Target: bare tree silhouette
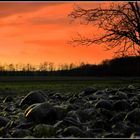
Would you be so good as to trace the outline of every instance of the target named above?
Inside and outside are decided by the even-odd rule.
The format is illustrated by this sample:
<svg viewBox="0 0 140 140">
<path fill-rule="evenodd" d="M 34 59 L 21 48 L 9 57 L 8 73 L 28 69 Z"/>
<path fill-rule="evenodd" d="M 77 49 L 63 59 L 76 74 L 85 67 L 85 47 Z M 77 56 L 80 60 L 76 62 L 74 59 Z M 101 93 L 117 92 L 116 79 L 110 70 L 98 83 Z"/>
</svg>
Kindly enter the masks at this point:
<svg viewBox="0 0 140 140">
<path fill-rule="evenodd" d="M 106 49 L 109 50 L 114 48 L 118 51 L 113 52 L 117 55 L 140 55 L 140 3 L 136 2 L 121 2 L 119 3 L 111 3 L 109 7 L 108 8 L 104 8 L 100 6 L 99 8 L 91 9 L 84 9 L 78 6 L 76 6 L 72 12 L 68 15 L 74 21 L 78 19 L 82 19 L 82 24 L 90 24 L 97 25 L 99 29 L 100 28 L 104 30 L 105 32 L 98 37 L 91 37 L 89 38 L 80 34 L 71 39 L 69 43 L 76 44 L 76 46 L 79 45 L 84 45 L 88 46 L 95 43 L 95 44 L 99 44 L 106 43 L 107 45 Z"/>
</svg>

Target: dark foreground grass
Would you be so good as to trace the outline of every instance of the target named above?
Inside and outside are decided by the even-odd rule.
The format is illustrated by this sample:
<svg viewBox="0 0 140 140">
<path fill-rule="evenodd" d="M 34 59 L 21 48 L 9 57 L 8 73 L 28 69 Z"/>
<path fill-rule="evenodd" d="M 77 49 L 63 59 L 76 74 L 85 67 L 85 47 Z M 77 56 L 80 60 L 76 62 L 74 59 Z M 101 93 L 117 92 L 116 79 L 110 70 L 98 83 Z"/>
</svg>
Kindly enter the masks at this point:
<svg viewBox="0 0 140 140">
<path fill-rule="evenodd" d="M 62 94 L 71 93 L 69 94 L 74 94 L 78 93 L 84 89 L 88 87 L 95 87 L 99 89 L 110 88 L 115 88 L 127 86 L 131 84 L 135 85 L 136 86 L 140 86 L 140 78 L 137 77 L 133 78 L 126 78 L 122 77 L 118 78 L 113 77 L 115 78 L 94 78 L 87 80 L 80 78 L 79 80 L 75 78 L 67 79 L 65 77 L 65 80 L 57 80 L 53 79 L 53 80 L 40 81 L 38 82 L 37 80 L 25 81 L 8 81 L 0 82 L 0 94 L 1 96 L 14 95 L 24 95 L 33 90 L 39 90 L 50 91 L 61 92 Z"/>
</svg>

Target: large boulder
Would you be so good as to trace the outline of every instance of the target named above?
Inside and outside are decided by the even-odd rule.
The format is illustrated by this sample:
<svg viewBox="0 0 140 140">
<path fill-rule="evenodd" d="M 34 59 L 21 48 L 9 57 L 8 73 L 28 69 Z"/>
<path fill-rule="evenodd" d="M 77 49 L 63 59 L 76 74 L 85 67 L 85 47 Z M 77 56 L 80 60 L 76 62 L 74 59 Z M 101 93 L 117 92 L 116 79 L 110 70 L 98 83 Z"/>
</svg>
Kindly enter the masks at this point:
<svg viewBox="0 0 140 140">
<path fill-rule="evenodd" d="M 89 108 L 82 110 L 83 109 L 79 109 L 77 112 L 77 113 L 79 117 L 81 122 L 84 122 L 89 121 L 95 119 L 97 112 L 95 109 L 91 108 Z"/>
<path fill-rule="evenodd" d="M 21 100 L 20 105 L 21 106 L 23 106 L 27 104 L 27 105 L 31 105 L 37 103 L 41 103 L 46 101 L 45 95 L 43 91 L 37 90 L 36 91 L 32 91 L 30 92 Z"/>
<path fill-rule="evenodd" d="M 95 105 L 96 108 L 106 108 L 104 109 L 112 110 L 112 105 L 110 101 L 108 100 L 99 100 Z"/>
<path fill-rule="evenodd" d="M 120 112 L 114 115 L 113 116 L 109 121 L 110 122 L 113 124 L 117 123 L 118 122 L 123 121 L 126 115 L 126 112 Z"/>
<path fill-rule="evenodd" d="M 129 110 L 130 106 L 130 105 L 127 100 L 119 100 L 115 102 L 114 102 L 113 106 L 113 110 L 116 111 L 122 111 Z"/>
<path fill-rule="evenodd" d="M 127 122 L 121 121 L 119 122 L 115 123 L 117 124 L 112 125 L 112 131 L 115 132 L 125 135 L 123 136 L 126 138 L 130 137 L 133 132 L 135 131 L 133 127 L 129 124 Z"/>
<path fill-rule="evenodd" d="M 133 123 L 140 125 L 140 108 L 135 108 L 135 109 L 127 113 L 124 120 L 128 120 Z"/>
<path fill-rule="evenodd" d="M 29 121 L 32 121 L 38 123 L 45 123 L 52 124 L 56 122 L 56 120 L 60 120 L 65 116 L 66 112 L 64 111 L 67 111 L 63 108 L 58 106 L 53 106 L 50 104 L 46 102 L 42 103 L 40 103 L 34 104 L 30 106 L 25 110 L 24 114 L 25 118 Z"/>
</svg>

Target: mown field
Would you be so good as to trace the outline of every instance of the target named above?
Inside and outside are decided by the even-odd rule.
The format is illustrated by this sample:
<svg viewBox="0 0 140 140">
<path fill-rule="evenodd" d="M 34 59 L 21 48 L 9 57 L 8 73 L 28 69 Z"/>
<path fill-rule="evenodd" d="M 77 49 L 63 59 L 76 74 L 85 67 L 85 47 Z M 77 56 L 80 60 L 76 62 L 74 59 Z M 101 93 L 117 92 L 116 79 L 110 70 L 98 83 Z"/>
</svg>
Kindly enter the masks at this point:
<svg viewBox="0 0 140 140">
<path fill-rule="evenodd" d="M 96 87 L 100 89 L 107 88 L 115 88 L 127 86 L 131 84 L 136 86 L 140 86 L 140 77 L 116 77 L 92 77 L 28 77 L 10 77 L 6 76 L 8 77 L 0 77 L 0 94 L 1 96 L 14 95 L 24 95 L 33 90 L 39 90 L 50 91 L 61 92 L 62 94 L 71 93 L 69 94 L 74 94 L 78 93 L 84 89 L 88 87 Z"/>
</svg>

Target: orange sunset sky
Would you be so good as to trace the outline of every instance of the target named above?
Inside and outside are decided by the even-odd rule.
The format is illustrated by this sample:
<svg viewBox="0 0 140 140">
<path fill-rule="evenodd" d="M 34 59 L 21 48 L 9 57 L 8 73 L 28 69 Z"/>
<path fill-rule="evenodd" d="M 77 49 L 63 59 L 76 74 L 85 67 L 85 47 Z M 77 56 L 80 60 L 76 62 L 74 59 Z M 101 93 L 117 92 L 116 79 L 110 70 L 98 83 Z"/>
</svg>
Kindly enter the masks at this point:
<svg viewBox="0 0 140 140">
<path fill-rule="evenodd" d="M 74 1 L 60 2 L 62 1 L 56 2 L 46 1 L 38 2 L 40 1 L 28 2 L 23 2 L 0 2 L 0 63 L 4 64 L 5 63 L 25 63 L 37 64 L 41 63 L 45 61 L 52 62 L 57 65 L 58 64 L 71 63 L 71 62 L 75 63 L 86 62 L 84 63 L 98 64 L 103 60 L 112 58 L 114 52 L 110 51 L 103 51 L 106 49 L 101 45 L 96 45 L 94 44 L 89 47 L 81 46 L 77 47 L 73 47 L 66 43 L 71 39 L 72 35 L 73 37 L 78 32 L 85 35 L 91 33 L 98 34 L 98 29 L 91 25 L 87 26 L 88 25 L 80 25 L 79 22 L 72 22 L 68 16 L 73 9 L 75 4 L 77 4 L 84 8 L 94 8 L 100 5 L 106 5 L 108 2 L 99 2 L 95 1 L 85 2 L 87 1 L 79 2 Z"/>
</svg>

